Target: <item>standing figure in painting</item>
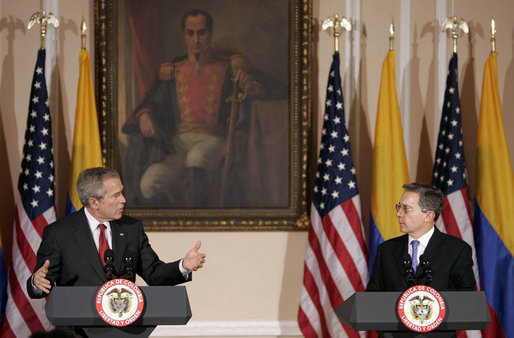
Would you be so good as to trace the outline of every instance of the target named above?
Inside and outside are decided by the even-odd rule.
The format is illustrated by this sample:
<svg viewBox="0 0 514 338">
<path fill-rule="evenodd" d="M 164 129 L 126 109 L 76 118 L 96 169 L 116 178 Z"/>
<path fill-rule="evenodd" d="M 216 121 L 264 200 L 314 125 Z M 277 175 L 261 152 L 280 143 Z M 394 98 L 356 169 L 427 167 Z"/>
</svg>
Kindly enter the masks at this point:
<svg viewBox="0 0 514 338">
<path fill-rule="evenodd" d="M 143 201 L 137 201 L 142 205 L 198 208 L 228 204 L 219 198 L 221 192 L 226 189 L 227 182 L 223 182 L 223 172 L 228 164 L 223 162 L 230 148 L 238 147 L 233 133 L 241 123 L 243 112 L 248 109 L 249 98 L 260 98 L 264 96 L 264 88 L 256 75 L 250 73 L 245 58 L 237 54 L 220 53 L 210 46 L 213 30 L 213 20 L 209 13 L 198 9 L 193 9 L 184 15 L 181 22 L 184 39 L 187 46 L 188 54 L 171 62 L 162 63 L 159 73 L 159 78 L 134 112 L 137 130 L 142 137 L 144 146 L 159 149 L 158 155 L 143 151 L 146 165 L 134 177 L 141 178 L 138 184 Z"/>
</svg>

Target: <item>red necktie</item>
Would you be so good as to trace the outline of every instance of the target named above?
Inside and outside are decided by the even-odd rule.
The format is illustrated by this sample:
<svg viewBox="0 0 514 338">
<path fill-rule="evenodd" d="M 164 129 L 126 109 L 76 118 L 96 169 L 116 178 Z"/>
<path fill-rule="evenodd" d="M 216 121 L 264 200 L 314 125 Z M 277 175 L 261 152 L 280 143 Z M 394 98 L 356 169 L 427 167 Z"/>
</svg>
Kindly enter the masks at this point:
<svg viewBox="0 0 514 338">
<path fill-rule="evenodd" d="M 103 266 L 105 266 L 104 256 L 105 250 L 109 249 L 109 245 L 106 238 L 105 233 L 105 229 L 107 227 L 103 224 L 99 224 L 100 231 L 99 242 L 99 254 L 101 259 L 102 265 Z"/>
</svg>

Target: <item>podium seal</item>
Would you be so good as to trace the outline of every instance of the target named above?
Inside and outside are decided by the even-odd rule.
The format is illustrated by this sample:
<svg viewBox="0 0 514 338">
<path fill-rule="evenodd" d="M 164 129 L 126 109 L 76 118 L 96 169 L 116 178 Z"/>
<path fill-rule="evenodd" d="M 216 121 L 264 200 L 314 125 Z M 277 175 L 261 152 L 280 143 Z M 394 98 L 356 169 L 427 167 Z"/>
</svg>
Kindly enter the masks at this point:
<svg viewBox="0 0 514 338">
<path fill-rule="evenodd" d="M 437 328 L 442 322 L 445 316 L 446 309 L 444 300 L 438 291 L 428 286 L 422 285 L 417 285 L 410 288 L 403 293 L 400 298 L 397 307 L 397 311 L 400 319 L 404 325 L 412 331 L 421 332 L 429 332 Z"/>
<path fill-rule="evenodd" d="M 139 287 L 134 283 L 128 280 L 122 278 L 110 280 L 101 286 L 96 296 L 95 301 L 96 309 L 99 316 L 109 325 L 120 327 L 129 325 L 136 321 L 142 313 L 144 306 L 144 297 Z"/>
</svg>

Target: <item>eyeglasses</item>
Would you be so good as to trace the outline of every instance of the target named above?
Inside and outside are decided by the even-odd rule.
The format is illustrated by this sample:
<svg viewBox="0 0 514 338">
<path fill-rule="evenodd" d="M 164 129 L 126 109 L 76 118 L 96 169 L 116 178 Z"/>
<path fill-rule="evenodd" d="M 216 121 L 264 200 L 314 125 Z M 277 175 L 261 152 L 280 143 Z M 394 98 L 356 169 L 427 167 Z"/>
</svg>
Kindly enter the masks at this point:
<svg viewBox="0 0 514 338">
<path fill-rule="evenodd" d="M 411 213 L 416 211 L 427 212 L 425 211 L 427 210 L 423 209 L 416 210 L 404 205 L 398 204 L 396 204 L 395 207 L 396 212 L 398 212 L 402 211 L 402 213 Z"/>
</svg>

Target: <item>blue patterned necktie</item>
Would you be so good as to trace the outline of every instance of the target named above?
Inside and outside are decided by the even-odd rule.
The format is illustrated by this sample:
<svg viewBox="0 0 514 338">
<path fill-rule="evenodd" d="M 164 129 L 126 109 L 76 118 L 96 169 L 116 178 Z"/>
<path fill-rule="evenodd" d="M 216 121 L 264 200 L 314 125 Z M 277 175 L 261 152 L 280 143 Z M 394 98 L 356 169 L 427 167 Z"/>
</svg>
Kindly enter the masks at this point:
<svg viewBox="0 0 514 338">
<path fill-rule="evenodd" d="M 419 240 L 414 240 L 411 242 L 412 248 L 412 265 L 414 272 L 416 272 L 418 265 L 418 261 L 417 254 L 418 250 Z"/>
</svg>

